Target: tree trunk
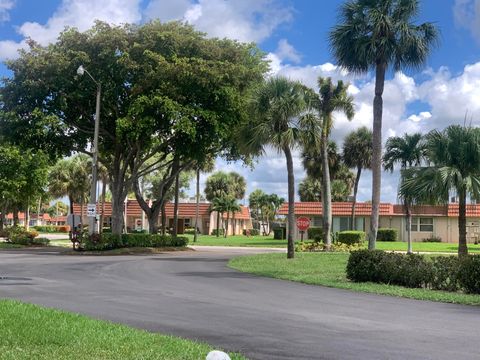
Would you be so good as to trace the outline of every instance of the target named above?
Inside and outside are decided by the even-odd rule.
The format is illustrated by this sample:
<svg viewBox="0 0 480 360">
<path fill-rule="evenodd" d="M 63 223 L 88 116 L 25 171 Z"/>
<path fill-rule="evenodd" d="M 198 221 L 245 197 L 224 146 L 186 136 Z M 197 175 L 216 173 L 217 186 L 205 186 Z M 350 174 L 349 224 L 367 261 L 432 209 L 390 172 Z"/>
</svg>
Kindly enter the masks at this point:
<svg viewBox="0 0 480 360">
<path fill-rule="evenodd" d="M 327 251 L 329 251 L 331 247 L 331 222 L 332 224 L 331 183 L 328 156 L 328 137 L 326 133 L 326 128 L 322 132 L 321 146 L 322 162 L 322 186 L 323 190 L 322 199 L 323 227 L 323 240 Z"/>
<path fill-rule="evenodd" d="M 357 166 L 357 172 L 354 185 L 353 199 L 352 204 L 351 217 L 350 226 L 350 230 L 356 230 L 355 215 L 356 202 L 358 190 L 358 187 L 362 169 L 363 168 L 359 166 L 358 168 Z"/>
<path fill-rule="evenodd" d="M 166 211 L 166 202 L 164 202 L 161 207 L 161 218 L 162 230 L 161 228 L 162 235 L 165 235 L 166 233 L 166 224 L 167 220 Z"/>
<path fill-rule="evenodd" d="M 75 229 L 76 225 L 75 223 L 74 204 L 73 197 L 69 196 L 69 212 L 71 216 L 72 220 L 72 223 L 71 228 L 69 234 L 69 239 L 72 240 L 74 231 L 77 229 Z M 58 213 L 57 215 L 57 221 L 58 219 Z"/>
<path fill-rule="evenodd" d="M 85 200 L 81 199 L 80 204 L 80 223 L 79 225 L 81 226 L 80 231 L 83 231 L 83 222 L 84 214 L 83 216 L 84 212 L 84 201 Z"/>
<path fill-rule="evenodd" d="M 287 252 L 287 258 L 290 259 L 294 258 L 295 250 L 294 234 L 295 228 L 295 187 L 294 178 L 293 161 L 291 151 L 289 147 L 285 145 L 284 151 L 286 158 L 287 169 L 288 179 L 288 217 Z"/>
<path fill-rule="evenodd" d="M 236 234 L 236 212 L 234 211 L 232 211 L 232 235 L 235 236 Z"/>
<path fill-rule="evenodd" d="M 174 208 L 173 225 L 172 234 L 175 238 L 178 234 L 178 217 L 179 197 L 179 172 L 176 176 L 175 180 L 175 184 L 174 193 L 175 191 L 174 200 Z"/>
<path fill-rule="evenodd" d="M 30 211 L 30 204 L 28 200 L 26 207 L 25 216 L 24 228 L 27 230 L 29 230 Z"/>
<path fill-rule="evenodd" d="M 231 212 L 227 211 L 227 216 L 225 228 L 224 234 L 224 238 L 227 238 L 228 234 L 229 227 L 230 213 Z"/>
<path fill-rule="evenodd" d="M 195 218 L 195 222 L 194 237 L 193 242 L 196 242 L 198 237 L 198 228 L 199 212 L 200 192 L 200 168 L 197 168 L 196 175 L 196 201 Z"/>
<path fill-rule="evenodd" d="M 19 211 L 17 206 L 14 206 L 13 211 L 13 224 L 14 226 L 18 226 L 19 224 Z"/>
<path fill-rule="evenodd" d="M 386 64 L 382 62 L 378 62 L 376 66 L 375 96 L 373 104 L 373 143 L 372 166 L 372 208 L 368 248 L 372 250 L 375 249 L 378 228 L 381 185 L 382 157 L 382 123 L 383 101 L 382 97 L 384 89 L 385 76 L 386 68 Z"/>
<path fill-rule="evenodd" d="M 409 205 L 406 201 L 404 205 L 406 209 L 407 234 L 407 253 L 409 254 L 413 253 L 412 246 L 411 233 L 411 229 L 412 217 L 410 205 Z"/>
<path fill-rule="evenodd" d="M 102 188 L 101 203 L 102 201 L 101 209 L 101 213 L 99 219 L 99 233 L 102 234 L 103 232 L 104 216 L 105 208 L 105 204 L 106 192 L 107 182 L 105 178 L 103 179 L 102 180 Z"/>
<path fill-rule="evenodd" d="M 112 225 L 111 229 L 113 234 L 117 235 L 121 235 L 123 231 L 124 225 L 124 205 L 125 197 L 122 192 L 114 191 L 115 186 L 112 186 Z"/>
<path fill-rule="evenodd" d="M 217 211 L 217 225 L 216 223 L 217 232 L 216 236 L 218 239 L 219 235 L 220 221 L 220 213 L 221 212 Z"/>
<path fill-rule="evenodd" d="M 4 230 L 5 224 L 5 222 L 7 210 L 5 206 L 1 208 L 0 217 L 0 231 Z"/>
<path fill-rule="evenodd" d="M 458 256 L 463 257 L 468 255 L 467 239 L 466 232 L 466 192 L 463 188 L 459 193 L 459 214 L 458 218 L 459 238 Z"/>
<path fill-rule="evenodd" d="M 42 200 L 41 196 L 40 196 L 37 209 L 37 220 L 36 225 L 38 226 L 43 225 L 40 223 L 40 219 L 41 205 L 41 200 Z"/>
</svg>

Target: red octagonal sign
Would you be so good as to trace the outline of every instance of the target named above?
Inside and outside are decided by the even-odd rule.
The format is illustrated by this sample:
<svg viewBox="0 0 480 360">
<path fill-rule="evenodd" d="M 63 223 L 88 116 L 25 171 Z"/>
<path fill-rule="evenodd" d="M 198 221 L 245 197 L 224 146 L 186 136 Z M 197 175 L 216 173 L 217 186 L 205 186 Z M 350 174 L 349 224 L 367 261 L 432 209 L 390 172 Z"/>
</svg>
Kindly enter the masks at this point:
<svg viewBox="0 0 480 360">
<path fill-rule="evenodd" d="M 310 219 L 306 217 L 300 217 L 296 219 L 296 224 L 300 232 L 301 231 L 306 231 L 310 226 Z"/>
</svg>

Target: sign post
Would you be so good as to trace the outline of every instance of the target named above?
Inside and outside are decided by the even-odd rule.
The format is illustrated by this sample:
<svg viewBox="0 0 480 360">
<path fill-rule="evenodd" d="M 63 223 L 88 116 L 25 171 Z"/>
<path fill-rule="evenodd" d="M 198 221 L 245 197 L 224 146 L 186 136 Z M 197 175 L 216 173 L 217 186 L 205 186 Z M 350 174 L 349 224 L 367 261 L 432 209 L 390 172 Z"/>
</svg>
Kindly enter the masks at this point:
<svg viewBox="0 0 480 360">
<path fill-rule="evenodd" d="M 306 217 L 298 217 L 296 221 L 297 228 L 299 229 L 301 236 L 301 240 L 303 243 L 304 232 L 307 231 L 310 226 L 310 219 Z"/>
<path fill-rule="evenodd" d="M 91 203 L 87 204 L 87 217 L 96 217 L 96 204 L 89 204 Z"/>
</svg>

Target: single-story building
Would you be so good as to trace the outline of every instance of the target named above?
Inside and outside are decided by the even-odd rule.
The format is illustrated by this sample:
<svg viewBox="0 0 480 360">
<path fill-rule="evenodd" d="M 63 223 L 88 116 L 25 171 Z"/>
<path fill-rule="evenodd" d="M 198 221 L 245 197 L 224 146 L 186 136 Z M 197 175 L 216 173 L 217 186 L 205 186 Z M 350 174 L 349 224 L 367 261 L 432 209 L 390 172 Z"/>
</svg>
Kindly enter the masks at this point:
<svg viewBox="0 0 480 360">
<path fill-rule="evenodd" d="M 458 243 L 458 204 L 453 204 L 435 206 L 427 205 L 412 206 L 412 241 L 421 241 L 428 238 L 437 237 L 441 238 L 442 242 Z M 399 241 L 407 241 L 407 230 L 404 205 L 381 203 L 379 211 L 379 228 L 394 228 L 398 230 Z M 351 229 L 350 228 L 352 202 L 333 202 L 332 207 L 332 231 L 337 232 Z M 322 204 L 318 202 L 295 202 L 295 217 L 306 217 L 310 219 L 310 227 L 322 227 Z M 480 241 L 480 205 L 467 205 L 467 242 Z M 371 203 L 356 203 L 355 226 L 356 230 L 364 231 L 368 234 L 370 227 L 370 219 L 372 208 Z M 279 211 L 279 215 L 288 215 L 288 204 L 283 204 Z M 300 233 L 296 227 L 295 232 L 296 239 L 300 239 Z"/>
<path fill-rule="evenodd" d="M 63 226 L 67 225 L 67 217 L 65 216 L 52 217 L 47 213 L 40 214 L 39 218 L 36 213 L 31 213 L 29 216 L 29 226 L 41 226 L 48 225 Z M 8 213 L 5 218 L 5 225 L 8 226 L 13 225 L 14 219 L 13 213 Z M 26 216 L 24 212 L 19 212 L 18 214 L 19 226 L 24 226 L 25 222 Z"/>
<path fill-rule="evenodd" d="M 138 202 L 133 199 L 129 199 L 125 204 L 125 209 L 124 214 L 126 221 L 128 231 L 138 230 L 148 230 L 148 220 L 145 215 Z M 235 214 L 235 220 L 232 213 L 228 223 L 228 235 L 237 235 L 242 234 L 243 230 L 252 228 L 252 223 L 249 208 L 245 206 L 240 206 L 241 210 Z M 196 203 L 185 203 L 181 202 L 178 207 L 178 233 L 183 234 L 186 229 L 195 227 Z M 199 218 L 198 229 L 200 234 L 211 234 L 216 227 L 216 212 L 210 212 L 210 203 L 203 202 L 199 204 Z M 103 205 L 97 203 L 97 214 L 101 214 L 103 207 L 104 222 L 103 227 L 111 227 L 111 216 L 112 212 L 111 203 L 107 202 Z M 166 204 L 167 228 L 173 227 L 174 209 L 174 204 L 170 202 Z M 219 228 L 226 228 L 227 214 L 223 214 Z M 81 206 L 74 203 L 74 214 L 80 215 L 81 211 Z M 83 223 L 88 224 L 88 219 L 86 215 L 86 206 L 83 206 Z M 161 225 L 161 213 L 160 213 L 157 224 L 159 228 Z"/>
</svg>

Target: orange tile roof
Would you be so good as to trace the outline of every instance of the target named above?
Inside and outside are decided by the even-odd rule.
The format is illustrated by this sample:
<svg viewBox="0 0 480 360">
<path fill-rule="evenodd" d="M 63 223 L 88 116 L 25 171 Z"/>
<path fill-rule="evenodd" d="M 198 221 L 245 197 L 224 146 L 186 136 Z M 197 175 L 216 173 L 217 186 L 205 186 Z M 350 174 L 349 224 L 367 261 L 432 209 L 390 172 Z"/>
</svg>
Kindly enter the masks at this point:
<svg viewBox="0 0 480 360">
<path fill-rule="evenodd" d="M 448 204 L 448 206 L 444 205 L 417 205 L 412 207 L 412 215 L 418 215 L 439 216 L 458 217 L 459 204 Z M 319 202 L 295 202 L 295 215 L 322 215 L 322 204 Z M 380 216 L 404 216 L 406 213 L 403 205 L 384 203 L 380 203 Z M 332 214 L 335 216 L 349 216 L 351 213 L 352 202 L 332 202 Z M 371 216 L 371 203 L 357 203 L 355 213 L 359 216 Z M 467 205 L 467 217 L 480 217 L 480 205 Z M 288 215 L 288 203 L 284 203 L 279 211 L 279 215 Z"/>
<path fill-rule="evenodd" d="M 191 218 L 195 217 L 196 209 L 196 203 L 179 203 L 178 216 L 181 218 Z M 136 200 L 128 200 L 127 205 L 127 216 L 141 217 L 143 211 Z M 199 217 L 210 217 L 210 203 L 199 203 Z M 241 220 L 250 219 L 249 207 L 241 206 L 241 211 L 236 213 L 235 218 Z M 170 202 L 166 204 L 166 217 L 173 217 L 174 204 Z M 106 201 L 104 209 L 104 216 L 111 216 L 112 212 L 112 208 L 111 203 L 107 202 Z M 74 213 L 79 215 L 81 211 L 79 204 L 74 204 Z M 102 205 L 100 202 L 97 206 L 97 213 L 101 214 Z M 83 214 L 86 215 L 86 205 L 84 205 Z M 223 215 L 226 219 L 226 214 Z"/>
</svg>

